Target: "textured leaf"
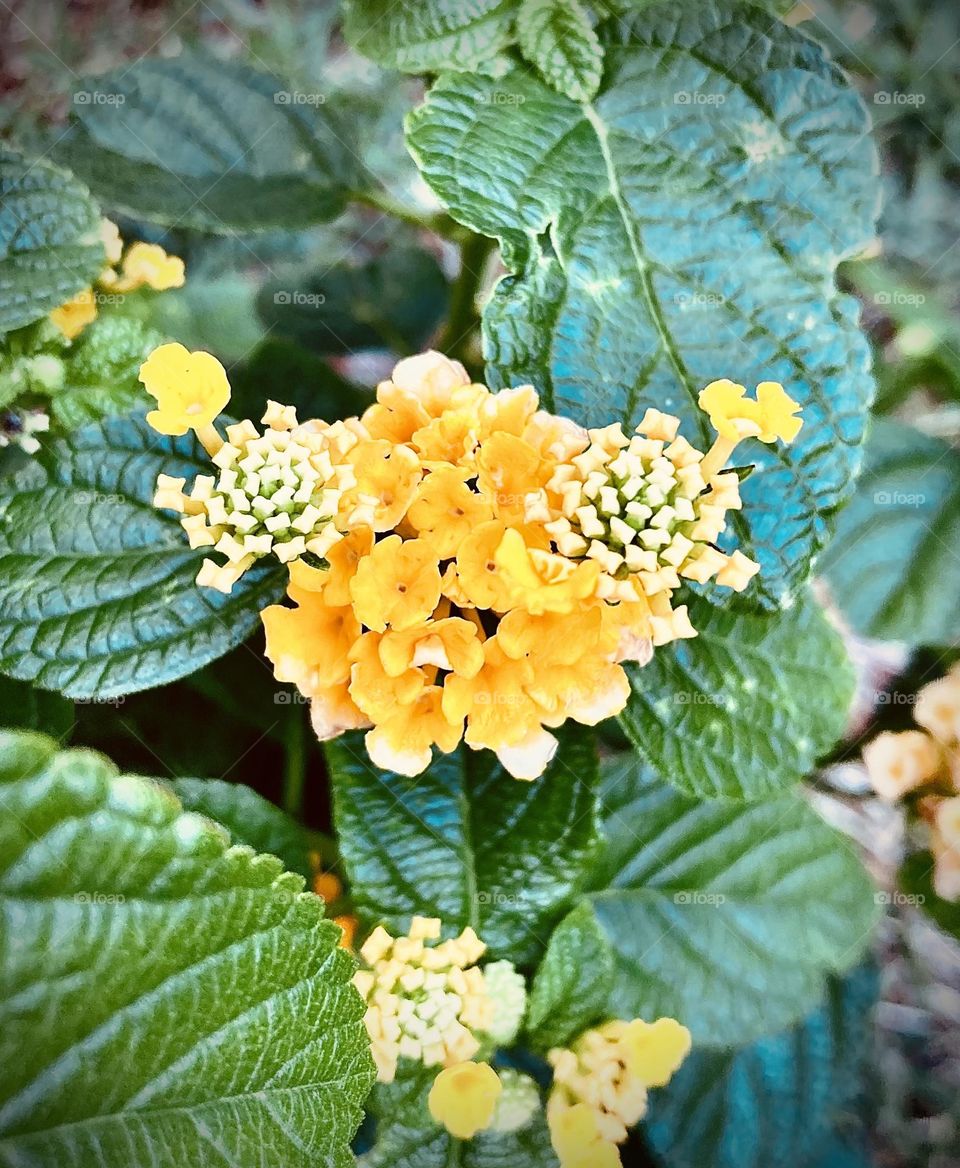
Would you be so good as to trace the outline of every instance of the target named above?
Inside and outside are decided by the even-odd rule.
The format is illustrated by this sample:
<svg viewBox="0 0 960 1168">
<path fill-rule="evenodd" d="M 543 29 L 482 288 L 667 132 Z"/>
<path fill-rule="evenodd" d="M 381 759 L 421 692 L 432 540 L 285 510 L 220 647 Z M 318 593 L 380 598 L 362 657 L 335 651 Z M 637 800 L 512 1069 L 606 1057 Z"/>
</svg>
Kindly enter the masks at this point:
<svg viewBox="0 0 960 1168">
<path fill-rule="evenodd" d="M 99 215 L 87 189 L 71 175 L 43 159 L 31 161 L 6 146 L 0 145 L 0 333 L 19 328 L 45 315 L 91 283 L 106 263 L 104 249 L 99 239 Z"/>
<path fill-rule="evenodd" d="M 579 104 L 551 90 L 528 70 L 517 68 L 496 79 L 463 75 L 442 76 L 408 123 L 408 141 L 424 177 L 457 220 L 500 241 L 507 272 L 483 313 L 488 380 L 497 385 L 531 382 L 544 392 L 546 403 L 588 425 L 637 421 L 650 404 L 681 415 L 688 438 L 708 441 L 706 420 L 695 405 L 699 388 L 723 375 L 751 385 L 766 378 L 782 381 L 803 405 L 805 428 L 789 449 L 744 444 L 742 455 L 758 469 L 744 485 L 744 510 L 735 523 L 735 538 L 763 564 L 749 596 L 771 609 L 806 576 L 812 555 L 827 541 L 829 515 L 848 493 L 857 468 L 865 410 L 872 393 L 867 346 L 856 325 L 857 305 L 832 284 L 836 262 L 872 240 L 878 198 L 877 163 L 862 103 L 820 48 L 760 9 L 731 0 L 677 0 L 599 26 L 606 64 L 602 88 L 593 104 Z"/>
<path fill-rule="evenodd" d="M 359 1168 L 482 1168 L 558 1168 L 558 1161 L 552 1149 L 546 1124 L 541 1114 L 524 1130 L 513 1133 L 481 1132 L 469 1142 L 458 1141 L 436 1127 L 413 1127 L 395 1123 L 385 1123 L 382 1136 L 372 1149 L 358 1160 Z"/>
<path fill-rule="evenodd" d="M 258 312 L 271 332 L 293 338 L 318 353 L 342 355 L 365 349 L 394 349 L 403 352 L 420 350 L 435 330 L 445 312 L 449 298 L 447 282 L 436 259 L 419 248 L 398 247 L 358 267 L 325 267 L 318 272 L 281 277 L 266 284 L 258 296 Z"/>
<path fill-rule="evenodd" d="M 840 738 L 853 693 L 853 674 L 841 639 L 809 595 L 805 594 L 778 616 L 754 616 L 714 608 L 701 600 L 690 606 L 691 618 L 699 636 L 658 649 L 649 665 L 631 670 L 632 695 L 619 721 L 640 752 L 661 776 L 685 792 L 703 797 L 761 799 L 789 787 L 812 769 L 814 762 Z"/>
<path fill-rule="evenodd" d="M 487 62 L 510 42 L 516 0 L 345 0 L 345 32 L 352 46 L 381 65 L 409 72 L 427 72 L 445 69 L 473 70 Z"/>
<path fill-rule="evenodd" d="M 816 1004 L 828 974 L 852 967 L 865 947 L 877 915 L 872 886 L 851 844 L 824 823 L 800 797 L 790 795 L 751 805 L 696 801 L 675 793 L 629 757 L 606 769 L 604 787 L 606 845 L 590 882 L 593 890 L 555 932 L 533 985 L 531 1016 L 545 1019 L 550 1042 L 563 1041 L 589 1024 L 608 1017 L 676 1017 L 692 1030 L 695 1045 L 720 1046 L 744 1043 L 793 1023 Z M 606 1001 L 595 989 L 581 997 L 580 970 L 589 962 L 598 969 L 596 950 L 603 943 L 610 951 Z"/>
<path fill-rule="evenodd" d="M 75 121 L 56 147 L 56 154 L 76 170 L 107 206 L 138 218 L 217 233 L 301 227 L 335 218 L 343 210 L 348 191 L 360 183 L 360 168 L 352 151 L 343 143 L 350 138 L 325 105 L 325 94 L 292 90 L 290 83 L 257 71 L 242 62 L 215 59 L 191 50 L 175 58 L 146 58 L 81 83 L 74 97 Z"/>
<path fill-rule="evenodd" d="M 202 814 L 216 821 L 228 830 L 234 843 L 250 846 L 256 851 L 279 857 L 288 871 L 295 872 L 309 879 L 311 875 L 309 838 L 303 827 L 282 810 L 245 785 L 217 779 L 178 778 L 171 783 L 175 793 L 185 810 Z"/>
<path fill-rule="evenodd" d="M 302 892 L 302 878 L 284 873 L 280 861 L 230 844 L 226 833 L 208 820 L 182 811 L 170 792 L 150 780 L 120 776 L 104 758 L 84 750 L 55 755 L 52 741 L 28 733 L 0 735 L 0 1035 L 4 1072 L 0 1095 L 0 1164 L 7 1168 L 158 1168 L 175 1163 L 288 1168 L 347 1168 L 353 1161 L 348 1147 L 373 1077 L 359 997 L 349 984 L 353 968 L 319 899 Z"/>
<path fill-rule="evenodd" d="M 536 66 L 554 89 L 575 101 L 590 101 L 599 88 L 603 67 L 603 50 L 579 0 L 522 0 L 517 16 L 517 33 L 520 47 L 525 57 Z"/>
<path fill-rule="evenodd" d="M 343 860 L 350 875 L 355 904 L 369 922 L 382 922 L 396 931 L 405 931 L 413 914 L 439 916 L 451 933 L 471 924 L 496 956 L 525 964 L 535 960 L 546 945 L 552 925 L 568 902 L 597 841 L 596 756 L 592 734 L 579 727 L 559 731 L 561 744 L 554 761 L 540 779 L 529 783 L 515 780 L 499 767 L 492 752 L 473 752 L 463 746 L 450 755 L 437 755 L 428 771 L 412 780 L 376 769 L 368 758 L 360 735 L 347 735 L 326 746 L 335 792 L 335 816 Z"/>
<path fill-rule="evenodd" d="M 830 980 L 824 1004 L 796 1027 L 733 1052 L 693 1052 L 667 1087 L 652 1094 L 644 1134 L 672 1168 L 767 1168 L 774 1164 L 800 1168 L 840 1168 L 832 1133 L 836 1122 L 864 1082 L 873 1031 L 870 1016 L 877 994 L 877 976 L 871 967 L 861 968 L 844 981 Z"/>
<path fill-rule="evenodd" d="M 75 429 L 89 422 L 99 421 L 106 416 L 126 413 L 142 404 L 144 390 L 138 379 L 140 366 L 153 348 L 162 343 L 164 336 L 133 318 L 113 315 L 100 317 L 86 328 L 67 355 L 64 386 L 54 394 L 51 404 L 52 417 L 65 429 Z"/>
<path fill-rule="evenodd" d="M 902 641 L 912 645 L 949 643 L 960 636 L 960 571 L 955 550 L 960 542 L 960 455 L 946 443 L 892 421 L 877 420 L 867 443 L 865 467 L 852 500 L 841 514 L 834 538 L 818 564 L 830 587 L 832 596 L 856 632 L 878 639 Z"/>
<path fill-rule="evenodd" d="M 154 509 L 151 502 L 158 472 L 190 478 L 209 469 L 209 460 L 192 438 L 170 439 L 154 433 L 138 415 L 86 426 L 51 446 L 18 475 L 0 480 L 0 671 L 76 698 L 105 698 L 152 687 L 188 674 L 240 643 L 258 623 L 259 611 L 282 595 L 284 573 L 277 566 L 250 570 L 228 597 L 193 583 L 203 555 L 190 549 L 174 515 Z"/>
</svg>

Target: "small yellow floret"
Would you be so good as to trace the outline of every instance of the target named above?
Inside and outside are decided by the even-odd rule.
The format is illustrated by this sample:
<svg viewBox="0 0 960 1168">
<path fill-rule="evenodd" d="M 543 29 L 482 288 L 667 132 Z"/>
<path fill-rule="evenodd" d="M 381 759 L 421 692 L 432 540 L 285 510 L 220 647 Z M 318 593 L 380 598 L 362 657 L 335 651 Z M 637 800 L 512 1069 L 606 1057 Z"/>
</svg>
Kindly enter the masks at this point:
<svg viewBox="0 0 960 1168">
<path fill-rule="evenodd" d="M 141 366 L 139 378 L 148 392 L 157 399 L 158 408 L 146 414 L 148 423 L 160 433 L 177 436 L 210 426 L 230 401 L 230 386 L 223 366 L 213 355 L 202 351 L 192 353 L 179 343 L 167 343 L 155 349 Z"/>
<path fill-rule="evenodd" d="M 428 1097 L 428 1105 L 432 1118 L 458 1139 L 468 1140 L 490 1126 L 502 1087 L 499 1077 L 487 1063 L 465 1062 L 442 1070 L 435 1080 Z"/>
</svg>

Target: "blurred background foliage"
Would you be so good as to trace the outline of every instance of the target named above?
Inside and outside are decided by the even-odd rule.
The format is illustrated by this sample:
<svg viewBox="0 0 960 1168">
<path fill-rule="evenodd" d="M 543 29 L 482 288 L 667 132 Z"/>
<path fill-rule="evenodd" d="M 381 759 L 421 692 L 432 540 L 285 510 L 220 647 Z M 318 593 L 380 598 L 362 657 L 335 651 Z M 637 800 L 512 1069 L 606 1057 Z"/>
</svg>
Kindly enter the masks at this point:
<svg viewBox="0 0 960 1168">
<path fill-rule="evenodd" d="M 173 55 L 194 44 L 288 78 L 290 86 L 338 109 L 351 129 L 350 148 L 386 190 L 379 206 L 352 205 L 336 222 L 306 231 L 217 237 L 121 220 L 124 236 L 158 241 L 187 261 L 188 284 L 149 302 L 149 323 L 195 348 L 209 348 L 227 364 L 239 415 L 256 415 L 270 396 L 326 418 L 358 412 L 396 357 L 434 343 L 481 370 L 475 301 L 497 272 L 483 254 L 472 258 L 483 280 L 458 281 L 457 248 L 403 145 L 402 116 L 422 95 L 423 82 L 378 67 L 347 48 L 334 0 L 177 0 L 170 2 L 12 0 L 0 6 L 0 136 L 38 154 L 53 149 L 66 124 L 77 80 L 149 54 Z M 960 613 L 960 9 L 954 0 L 803 0 L 786 17 L 827 46 L 851 76 L 875 118 L 886 197 L 879 238 L 869 253 L 850 260 L 841 269 L 844 285 L 858 296 L 874 353 L 878 393 L 864 476 L 819 567 L 823 598 L 846 629 L 861 681 L 846 744 L 809 782 L 819 809 L 857 840 L 882 888 L 893 890 L 907 831 L 900 812 L 872 800 L 858 758 L 861 744 L 878 730 L 909 725 L 913 694 L 957 657 Z M 296 694 L 277 686 L 256 639 L 185 681 L 103 705 L 76 705 L 4 679 L 0 695 L 5 711 L 101 750 L 133 772 L 241 780 L 322 830 L 330 826 L 323 762 Z M 954 940 L 894 892 L 877 949 L 881 975 L 876 1084 L 868 1099 L 850 1103 L 847 1141 L 828 1164 L 928 1165 L 947 1168 L 960 1162 L 960 954 Z"/>
</svg>

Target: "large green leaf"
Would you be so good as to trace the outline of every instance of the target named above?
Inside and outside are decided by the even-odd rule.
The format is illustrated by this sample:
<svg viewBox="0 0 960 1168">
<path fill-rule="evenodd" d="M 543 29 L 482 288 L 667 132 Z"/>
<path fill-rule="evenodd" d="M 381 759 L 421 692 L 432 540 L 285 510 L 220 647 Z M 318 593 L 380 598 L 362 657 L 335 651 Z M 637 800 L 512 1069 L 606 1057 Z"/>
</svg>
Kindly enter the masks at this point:
<svg viewBox="0 0 960 1168">
<path fill-rule="evenodd" d="M 488 62 L 511 41 L 516 0 L 345 0 L 345 31 L 351 45 L 381 65 L 412 72 L 425 72 L 446 69 L 473 70 Z"/>
<path fill-rule="evenodd" d="M 361 349 L 392 349 L 404 352 L 420 350 L 439 324 L 448 304 L 448 284 L 436 259 L 420 248 L 400 246 L 358 267 L 324 267 L 318 271 L 281 276 L 263 286 L 257 301 L 259 314 L 272 333 L 290 337 L 318 353 L 342 355 Z"/>
<path fill-rule="evenodd" d="M 608 1017 L 676 1017 L 692 1030 L 695 1045 L 738 1045 L 792 1024 L 817 1003 L 828 974 L 852 967 L 866 946 L 878 912 L 872 886 L 851 844 L 823 822 L 800 797 L 791 795 L 747 805 L 692 800 L 659 783 L 630 756 L 607 769 L 604 784 L 606 846 L 591 881 L 593 890 L 556 930 L 533 984 L 529 1015 L 532 1038 L 539 1045 L 562 1043 L 588 1025 Z"/>
<path fill-rule="evenodd" d="M 946 443 L 893 421 L 877 420 L 867 443 L 865 468 L 853 498 L 840 517 L 833 540 L 818 565 L 845 617 L 858 632 L 879 639 L 903 641 L 913 645 L 949 643 L 960 635 L 960 567 L 955 550 L 960 543 L 960 454 Z"/>
<path fill-rule="evenodd" d="M 80 82 L 74 100 L 75 120 L 54 148 L 109 207 L 140 218 L 217 233 L 301 227 L 334 218 L 342 212 L 349 191 L 361 183 L 361 168 L 348 144 L 349 135 L 330 112 L 324 93 L 303 91 L 241 62 L 216 59 L 193 50 L 174 58 L 144 58 L 107 74 Z"/>
<path fill-rule="evenodd" d="M 732 0 L 681 0 L 655 4 L 598 28 L 607 67 L 594 103 L 574 103 L 519 66 L 499 78 L 443 75 L 408 122 L 408 141 L 426 179 L 457 220 L 500 241 L 507 272 L 483 313 L 488 377 L 495 385 L 533 382 L 552 406 L 588 425 L 638 421 L 647 405 L 679 414 L 689 439 L 709 441 L 707 422 L 696 406 L 697 392 L 714 378 L 727 377 L 752 385 L 767 378 L 782 381 L 803 407 L 804 429 L 789 449 L 746 443 L 737 457 L 755 464 L 732 535 L 763 565 L 749 595 L 771 609 L 807 574 L 811 557 L 827 540 L 829 515 L 850 490 L 872 387 L 867 346 L 857 327 L 857 304 L 834 287 L 835 264 L 872 240 L 878 199 L 877 164 L 863 104 L 821 49 L 762 9 Z"/>
<path fill-rule="evenodd" d="M 870 1014 L 878 993 L 875 969 L 867 965 L 842 981 L 831 978 L 824 1003 L 798 1026 L 732 1052 L 692 1052 L 666 1089 L 652 1093 L 644 1134 L 670 1168 L 768 1168 L 773 1164 L 801 1168 L 839 1168 L 845 1161 L 834 1158 L 833 1129 L 864 1084 L 873 1031 Z"/>
<path fill-rule="evenodd" d="M 553 88 L 575 101 L 590 101 L 595 95 L 600 83 L 603 65 L 603 51 L 585 11 L 578 0 L 522 0 L 517 15 L 517 31 L 519 43 L 524 56 L 537 67 Z"/>
<path fill-rule="evenodd" d="M 71 175 L 43 159 L 31 161 L 9 147 L 0 145 L 0 333 L 16 329 L 42 317 L 91 283 L 106 263 L 104 248 L 99 238 L 99 215 L 87 189 Z"/>
<path fill-rule="evenodd" d="M 648 666 L 631 669 L 632 694 L 619 720 L 630 738 L 659 775 L 684 791 L 702 797 L 762 799 L 796 783 L 840 737 L 853 693 L 854 677 L 840 636 L 829 624 L 816 602 L 806 592 L 778 616 L 756 616 L 714 608 L 701 599 L 690 606 L 691 618 L 699 636 L 658 649 Z"/>
<path fill-rule="evenodd" d="M 345 1168 L 354 1162 L 348 1148 L 374 1075 L 362 1021 L 363 1003 L 351 986 L 352 962 L 338 946 L 339 931 L 323 919 L 323 904 L 275 859 L 229 843 L 228 834 L 208 820 L 183 810 L 167 789 L 149 780 L 119 775 L 103 757 L 84 750 L 57 755 L 50 740 L 31 734 L 2 734 L 0 742 L 0 1039 L 4 1071 L 0 1093 L 0 1165 L 9 1168 L 121 1168 L 183 1164 Z"/>
<path fill-rule="evenodd" d="M 350 876 L 356 907 L 371 922 L 383 922 L 395 931 L 405 931 L 413 914 L 439 916 L 449 932 L 473 926 L 496 957 L 532 963 L 545 948 L 552 926 L 572 896 L 597 842 L 596 755 L 592 734 L 580 726 L 559 731 L 560 749 L 543 776 L 532 782 L 516 781 L 499 766 L 492 752 L 473 752 L 463 745 L 450 755 L 437 755 L 428 771 L 413 780 L 377 769 L 368 758 L 360 735 L 347 735 L 328 744 L 327 753 L 334 784 L 336 821 L 343 860 Z"/>
<path fill-rule="evenodd" d="M 310 845 L 307 833 L 303 827 L 278 807 L 244 784 L 215 779 L 200 779 L 185 777 L 173 780 L 172 787 L 184 809 L 202 814 L 216 821 L 229 831 L 233 842 L 250 846 L 256 851 L 278 856 L 286 869 L 309 878 L 312 873 L 309 859 Z"/>
<path fill-rule="evenodd" d="M 106 698 L 155 686 L 190 673 L 239 644 L 257 624 L 260 610 L 283 594 L 283 572 L 276 566 L 250 570 L 229 596 L 194 585 L 202 554 L 190 550 L 176 517 L 153 508 L 151 501 L 159 472 L 189 478 L 209 470 L 209 460 L 191 436 L 174 440 L 156 434 L 138 415 L 85 426 L 53 445 L 16 476 L 0 480 L 0 671 L 76 698 Z"/>
</svg>

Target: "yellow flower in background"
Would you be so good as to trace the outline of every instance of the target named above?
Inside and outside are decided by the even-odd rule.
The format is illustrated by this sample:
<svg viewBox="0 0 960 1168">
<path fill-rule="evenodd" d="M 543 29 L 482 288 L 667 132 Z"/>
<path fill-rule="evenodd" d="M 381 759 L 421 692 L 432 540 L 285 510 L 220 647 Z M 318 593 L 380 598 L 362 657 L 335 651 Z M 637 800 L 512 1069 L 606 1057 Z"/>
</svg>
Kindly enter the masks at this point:
<svg viewBox="0 0 960 1168">
<path fill-rule="evenodd" d="M 502 1086 L 499 1076 L 487 1063 L 466 1062 L 444 1069 L 437 1077 L 427 1098 L 431 1117 L 459 1140 L 470 1140 L 480 1131 L 487 1129 L 492 1123 L 497 1103 L 502 1091 Z"/>
<path fill-rule="evenodd" d="M 97 307 L 94 290 L 87 287 L 49 314 L 49 318 L 66 339 L 72 340 L 79 336 L 85 327 L 97 318 Z"/>
<path fill-rule="evenodd" d="M 246 570 L 267 556 L 290 566 L 289 602 L 264 611 L 268 654 L 280 679 L 295 683 L 310 699 L 312 724 L 321 740 L 364 727 L 369 754 L 382 767 L 411 777 L 428 767 L 435 748 L 448 753 L 462 740 L 472 749 L 490 749 L 509 773 L 526 781 L 540 777 L 558 749 L 552 730 L 571 719 L 590 726 L 620 711 L 630 692 L 622 661 L 647 662 L 656 647 L 696 634 L 686 605 L 676 600 L 688 583 L 744 589 L 759 567 L 739 550 L 719 550 L 729 512 L 741 509 L 738 474 L 723 467 L 734 440 L 720 437 L 706 456 L 681 435 L 679 419 L 651 407 L 631 435 L 618 424 L 590 430 L 540 409 L 538 395 L 529 385 L 492 393 L 457 363 L 433 352 L 400 361 L 362 418 L 299 423 L 294 408 L 270 402 L 261 431 L 249 420 L 228 427 L 224 441 L 212 423 L 230 396 L 225 374 L 213 357 L 166 344 L 145 361 L 140 377 L 159 402 L 149 419 L 167 434 L 197 428 L 218 473 L 198 476 L 190 490 L 182 480 L 159 481 L 155 505 L 176 510 L 193 546 L 210 548 L 197 583 L 229 592 Z M 718 425 L 769 440 L 797 433 L 796 404 L 774 383 L 762 383 L 754 401 L 732 382 L 717 382 L 703 392 Z"/>
<path fill-rule="evenodd" d="M 147 413 L 147 422 L 160 433 L 177 436 L 190 431 L 207 431 L 229 402 L 231 394 L 229 383 L 223 366 L 213 355 L 202 351 L 191 352 L 179 343 L 169 343 L 155 349 L 140 368 L 139 378 L 150 395 L 157 399 L 158 408 Z"/>
<path fill-rule="evenodd" d="M 617 1146 L 601 1135 L 595 1110 L 585 1104 L 577 1104 L 562 1110 L 556 1110 L 549 1120 L 549 1125 L 552 1145 L 562 1168 L 620 1168 L 621 1161 Z"/>
<path fill-rule="evenodd" d="M 936 776 L 942 765 L 942 754 L 935 741 L 922 731 L 911 730 L 897 733 L 883 732 L 864 747 L 862 754 L 873 787 L 881 797 L 893 801 L 922 786 Z"/>
<path fill-rule="evenodd" d="M 120 275 L 111 283 L 112 290 L 122 293 L 130 292 L 145 287 L 158 291 L 163 291 L 184 286 L 185 272 L 183 260 L 167 253 L 159 245 L 140 242 L 134 242 L 123 257 Z"/>
</svg>

